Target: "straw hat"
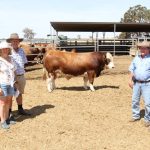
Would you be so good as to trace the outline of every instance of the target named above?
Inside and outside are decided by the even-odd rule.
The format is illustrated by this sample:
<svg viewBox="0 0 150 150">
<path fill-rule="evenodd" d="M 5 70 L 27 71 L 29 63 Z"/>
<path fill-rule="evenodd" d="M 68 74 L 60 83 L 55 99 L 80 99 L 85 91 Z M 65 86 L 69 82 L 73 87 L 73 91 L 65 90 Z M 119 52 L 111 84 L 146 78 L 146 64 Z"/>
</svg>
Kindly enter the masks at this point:
<svg viewBox="0 0 150 150">
<path fill-rule="evenodd" d="M 141 47 L 150 48 L 150 42 L 146 41 L 144 41 L 137 44 L 138 49 L 139 48 Z"/>
<path fill-rule="evenodd" d="M 6 40 L 6 41 L 10 43 L 12 39 L 13 40 L 19 40 L 20 42 L 23 41 L 23 38 L 19 38 L 19 37 L 17 33 L 13 33 L 9 36 L 11 37 Z"/>
<path fill-rule="evenodd" d="M 3 49 L 7 48 L 11 49 L 11 48 L 10 44 L 5 41 L 4 41 L 0 43 L 0 50 Z"/>
</svg>

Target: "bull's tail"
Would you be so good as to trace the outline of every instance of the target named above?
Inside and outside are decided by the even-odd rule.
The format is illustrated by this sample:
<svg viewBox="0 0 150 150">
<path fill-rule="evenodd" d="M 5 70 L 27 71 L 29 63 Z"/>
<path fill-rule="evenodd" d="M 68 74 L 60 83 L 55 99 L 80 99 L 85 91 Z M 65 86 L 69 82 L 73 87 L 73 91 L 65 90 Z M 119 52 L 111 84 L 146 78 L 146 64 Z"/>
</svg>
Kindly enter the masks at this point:
<svg viewBox="0 0 150 150">
<path fill-rule="evenodd" d="M 46 69 L 47 68 L 43 68 L 43 80 L 46 80 L 48 77 L 48 73 Z"/>
</svg>

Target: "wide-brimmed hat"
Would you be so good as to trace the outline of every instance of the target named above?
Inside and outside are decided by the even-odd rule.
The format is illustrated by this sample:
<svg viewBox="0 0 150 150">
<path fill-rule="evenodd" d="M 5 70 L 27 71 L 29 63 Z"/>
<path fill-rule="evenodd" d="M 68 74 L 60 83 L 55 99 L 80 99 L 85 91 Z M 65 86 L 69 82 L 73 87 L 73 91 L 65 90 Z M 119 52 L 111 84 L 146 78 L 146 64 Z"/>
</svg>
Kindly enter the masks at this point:
<svg viewBox="0 0 150 150">
<path fill-rule="evenodd" d="M 3 49 L 7 48 L 11 49 L 11 48 L 10 44 L 5 41 L 4 41 L 0 43 L 0 50 Z"/>
<path fill-rule="evenodd" d="M 13 40 L 19 40 L 20 42 L 23 41 L 23 38 L 19 38 L 19 35 L 17 33 L 13 33 L 9 36 L 11 37 L 6 40 L 6 41 L 10 43 L 12 39 Z"/>
<path fill-rule="evenodd" d="M 142 41 L 144 42 L 139 42 L 137 45 L 138 48 L 142 47 L 149 48 L 150 48 L 150 42 L 146 41 Z"/>
</svg>

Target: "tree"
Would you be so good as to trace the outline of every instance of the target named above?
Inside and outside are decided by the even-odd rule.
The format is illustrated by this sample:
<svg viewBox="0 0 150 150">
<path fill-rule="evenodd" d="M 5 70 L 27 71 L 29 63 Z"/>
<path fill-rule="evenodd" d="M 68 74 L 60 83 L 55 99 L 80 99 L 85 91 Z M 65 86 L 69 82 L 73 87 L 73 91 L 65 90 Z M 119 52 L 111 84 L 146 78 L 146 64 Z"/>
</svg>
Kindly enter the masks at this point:
<svg viewBox="0 0 150 150">
<path fill-rule="evenodd" d="M 32 29 L 26 28 L 23 30 L 24 34 L 24 38 L 30 41 L 31 40 L 34 38 L 35 34 Z"/>
<path fill-rule="evenodd" d="M 135 5 L 137 6 L 132 7 L 131 6 L 127 12 L 125 12 L 123 19 L 122 17 L 120 22 L 123 23 L 150 23 L 150 9 L 149 11 L 146 7 L 139 5 Z M 127 38 L 131 38 L 132 36 L 136 37 L 134 36 L 141 36 L 146 33 L 138 33 L 140 32 L 136 33 L 135 32 L 133 33 L 121 33 L 119 36 L 119 38 L 123 38 L 121 37 Z M 148 34 L 147 32 L 146 34 Z"/>
</svg>

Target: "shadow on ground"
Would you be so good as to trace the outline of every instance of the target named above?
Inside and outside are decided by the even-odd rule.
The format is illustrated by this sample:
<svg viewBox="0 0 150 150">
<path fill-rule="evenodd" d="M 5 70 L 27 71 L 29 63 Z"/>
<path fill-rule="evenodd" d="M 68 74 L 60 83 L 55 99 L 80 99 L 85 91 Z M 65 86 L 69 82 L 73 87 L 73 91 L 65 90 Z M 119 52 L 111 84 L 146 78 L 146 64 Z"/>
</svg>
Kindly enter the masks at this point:
<svg viewBox="0 0 150 150">
<path fill-rule="evenodd" d="M 57 90 L 62 90 L 75 91 L 86 91 L 83 86 L 78 87 L 80 86 L 76 87 L 72 86 L 73 87 L 57 87 L 56 90 L 59 89 Z M 114 89 L 119 89 L 119 86 L 114 86 L 104 85 L 102 86 L 94 86 L 95 90 L 103 89 L 107 88 Z M 89 90 L 90 90 L 89 86 L 88 89 Z"/>
<path fill-rule="evenodd" d="M 50 109 L 56 107 L 53 105 L 46 104 L 44 105 L 39 105 L 34 107 L 29 110 L 24 110 L 31 113 L 31 115 L 29 116 L 18 115 L 17 112 L 17 110 L 13 112 L 17 122 L 20 122 L 26 119 L 33 118 L 42 114 L 46 112 L 47 109 Z"/>
</svg>

